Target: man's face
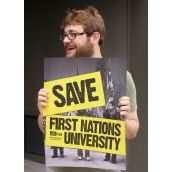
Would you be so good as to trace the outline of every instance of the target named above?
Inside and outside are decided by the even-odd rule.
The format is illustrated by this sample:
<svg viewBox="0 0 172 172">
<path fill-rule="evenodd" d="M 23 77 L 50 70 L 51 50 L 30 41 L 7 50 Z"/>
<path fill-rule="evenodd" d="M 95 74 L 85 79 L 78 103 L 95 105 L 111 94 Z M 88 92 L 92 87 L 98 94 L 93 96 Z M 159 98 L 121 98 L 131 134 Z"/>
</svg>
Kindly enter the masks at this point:
<svg viewBox="0 0 172 172">
<path fill-rule="evenodd" d="M 87 36 L 87 34 L 84 34 L 76 36 L 76 38 L 71 40 L 66 36 L 63 41 L 66 53 L 66 57 L 70 57 L 68 58 L 75 57 L 92 57 L 94 53 L 93 45 L 91 44 L 90 37 Z M 64 30 L 64 34 L 73 33 L 84 33 L 84 30 L 82 25 L 68 25 L 70 26 L 66 26 Z"/>
</svg>

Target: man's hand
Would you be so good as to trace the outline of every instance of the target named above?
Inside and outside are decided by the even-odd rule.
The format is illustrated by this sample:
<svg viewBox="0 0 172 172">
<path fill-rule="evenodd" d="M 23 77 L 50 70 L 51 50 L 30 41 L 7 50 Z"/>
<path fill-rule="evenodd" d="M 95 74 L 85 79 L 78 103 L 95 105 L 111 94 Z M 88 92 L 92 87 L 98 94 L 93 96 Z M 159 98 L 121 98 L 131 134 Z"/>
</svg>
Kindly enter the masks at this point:
<svg viewBox="0 0 172 172">
<path fill-rule="evenodd" d="M 124 120 L 125 120 L 126 134 L 126 138 L 131 139 L 135 138 L 137 134 L 139 127 L 139 122 L 138 118 L 137 113 L 136 111 L 131 112 L 130 100 L 129 97 L 125 96 L 123 98 L 122 96 L 119 100 L 118 106 L 120 107 L 120 115 L 125 117 Z"/>
<path fill-rule="evenodd" d="M 125 120 L 127 120 L 129 116 L 130 110 L 131 109 L 130 106 L 130 101 L 129 97 L 125 96 L 123 98 L 122 96 L 119 100 L 118 106 L 120 107 L 120 115 L 125 117 Z"/>
<path fill-rule="evenodd" d="M 38 93 L 37 103 L 37 107 L 38 107 L 40 113 L 42 114 L 43 110 L 47 105 L 48 97 L 48 91 L 45 89 L 40 89 Z"/>
<path fill-rule="evenodd" d="M 38 123 L 39 127 L 42 132 L 44 131 L 43 118 L 42 114 L 43 110 L 47 105 L 48 97 L 48 91 L 45 89 L 40 89 L 38 93 L 37 103 L 37 107 L 38 107 L 40 113 L 38 117 Z"/>
</svg>

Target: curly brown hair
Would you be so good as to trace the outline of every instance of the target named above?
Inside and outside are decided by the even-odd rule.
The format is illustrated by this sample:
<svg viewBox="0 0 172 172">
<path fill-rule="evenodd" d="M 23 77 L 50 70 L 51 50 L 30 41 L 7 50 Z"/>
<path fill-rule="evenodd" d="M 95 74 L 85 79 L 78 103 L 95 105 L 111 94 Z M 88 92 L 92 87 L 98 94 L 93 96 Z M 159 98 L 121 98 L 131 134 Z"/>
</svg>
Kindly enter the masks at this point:
<svg viewBox="0 0 172 172">
<path fill-rule="evenodd" d="M 88 6 L 88 7 L 82 10 L 75 10 L 77 9 L 68 10 L 66 15 L 62 23 L 60 28 L 63 29 L 68 25 L 83 25 L 84 31 L 85 32 L 89 35 L 91 35 L 95 32 L 99 32 L 100 36 L 99 45 L 102 45 L 104 41 L 105 33 L 105 28 L 104 21 L 102 17 L 98 11 L 97 9 L 92 6 Z"/>
</svg>

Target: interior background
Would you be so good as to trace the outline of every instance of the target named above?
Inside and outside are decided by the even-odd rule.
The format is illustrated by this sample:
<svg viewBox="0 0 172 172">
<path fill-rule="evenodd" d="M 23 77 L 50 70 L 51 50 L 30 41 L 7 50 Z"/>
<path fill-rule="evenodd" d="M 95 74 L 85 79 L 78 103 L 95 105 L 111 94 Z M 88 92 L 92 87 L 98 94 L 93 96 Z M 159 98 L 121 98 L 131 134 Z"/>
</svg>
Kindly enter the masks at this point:
<svg viewBox="0 0 172 172">
<path fill-rule="evenodd" d="M 144 172 L 148 171 L 148 116 L 148 89 L 147 85 L 148 79 L 148 43 L 147 39 L 148 35 L 147 29 L 148 25 L 148 5 L 147 0 L 92 0 L 65 0 L 61 1 L 53 0 L 49 1 L 45 0 L 25 0 L 25 6 L 24 10 L 25 18 L 24 22 L 25 26 L 25 33 L 24 37 L 25 45 L 25 70 L 24 68 L 25 76 L 25 103 L 24 107 L 25 123 L 25 158 L 31 159 L 37 161 L 43 161 L 44 157 L 43 138 L 42 134 L 39 130 L 37 123 L 37 119 L 38 113 L 36 105 L 37 103 L 37 93 L 39 89 L 43 87 L 43 67 L 44 57 L 64 57 L 64 52 L 63 45 L 59 38 L 60 31 L 59 26 L 65 11 L 69 8 L 82 8 L 93 4 L 100 12 L 105 20 L 106 34 L 105 43 L 102 48 L 102 53 L 104 57 L 127 57 L 128 61 L 128 70 L 132 73 L 137 89 L 138 115 L 140 122 L 140 129 L 137 138 L 129 142 L 128 151 L 129 159 L 128 157 L 127 172 Z"/>
</svg>

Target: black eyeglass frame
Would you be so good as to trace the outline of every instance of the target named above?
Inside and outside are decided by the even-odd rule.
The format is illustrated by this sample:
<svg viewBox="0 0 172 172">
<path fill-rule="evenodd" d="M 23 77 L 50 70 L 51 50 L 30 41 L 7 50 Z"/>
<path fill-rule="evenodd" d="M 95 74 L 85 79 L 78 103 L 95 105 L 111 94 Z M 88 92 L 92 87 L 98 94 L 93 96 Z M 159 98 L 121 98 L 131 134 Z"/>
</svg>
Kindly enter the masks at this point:
<svg viewBox="0 0 172 172">
<path fill-rule="evenodd" d="M 82 33 L 76 32 L 70 32 L 59 36 L 61 41 L 63 41 L 67 35 L 67 37 L 69 40 L 73 40 L 76 39 L 77 36 L 84 35 L 85 34 L 90 35 L 92 35 L 85 32 L 80 32 Z M 70 38 L 70 36 L 71 36 L 71 37 Z"/>
</svg>

